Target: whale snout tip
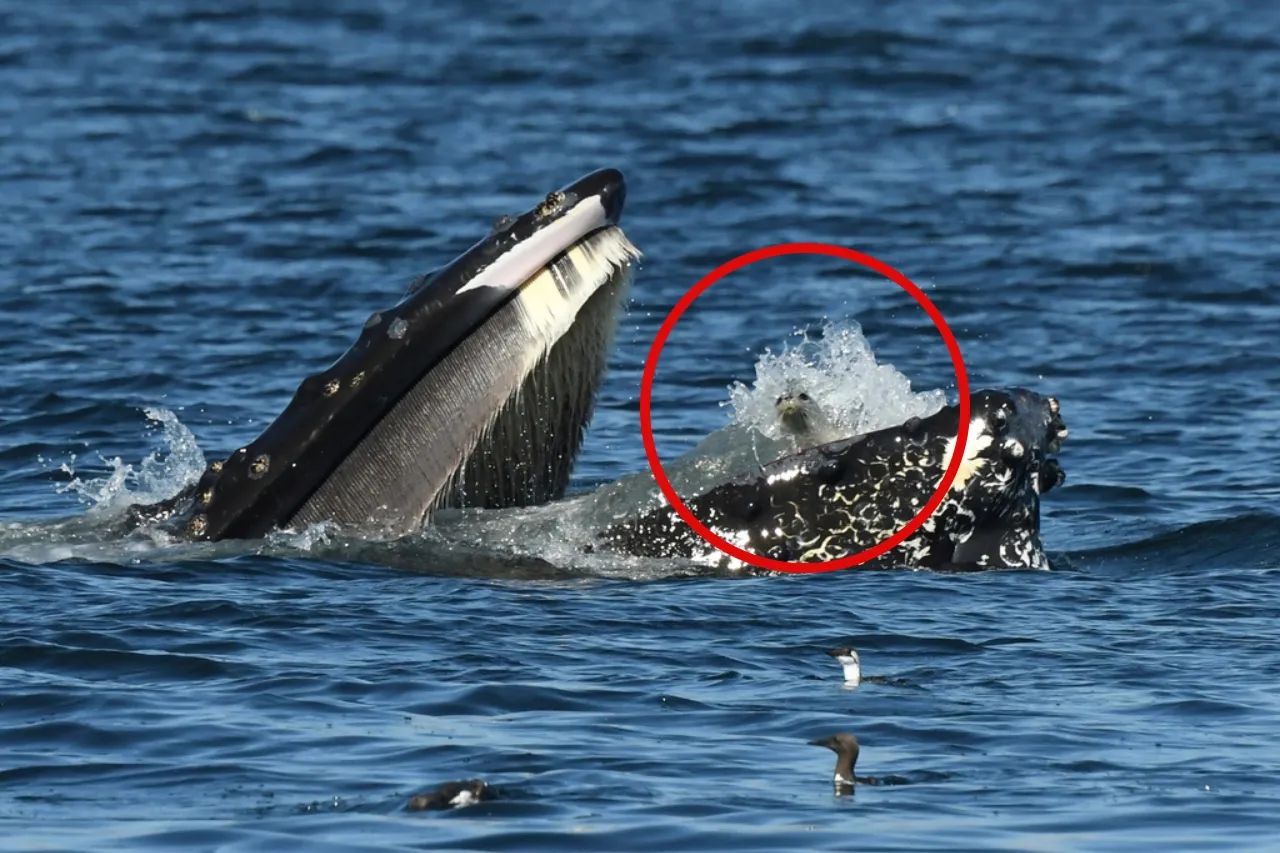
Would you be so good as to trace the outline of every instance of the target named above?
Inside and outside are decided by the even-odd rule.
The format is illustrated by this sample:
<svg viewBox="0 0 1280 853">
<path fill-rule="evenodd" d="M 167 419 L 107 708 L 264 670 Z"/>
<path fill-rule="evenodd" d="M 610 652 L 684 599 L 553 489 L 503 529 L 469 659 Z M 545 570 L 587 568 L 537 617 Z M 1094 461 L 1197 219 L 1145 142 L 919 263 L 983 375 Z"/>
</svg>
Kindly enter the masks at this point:
<svg viewBox="0 0 1280 853">
<path fill-rule="evenodd" d="M 626 181 L 622 172 L 614 168 L 604 168 L 592 172 L 562 190 L 567 195 L 578 198 L 594 197 L 600 204 L 609 224 L 616 225 L 620 220 L 626 198 Z"/>
</svg>

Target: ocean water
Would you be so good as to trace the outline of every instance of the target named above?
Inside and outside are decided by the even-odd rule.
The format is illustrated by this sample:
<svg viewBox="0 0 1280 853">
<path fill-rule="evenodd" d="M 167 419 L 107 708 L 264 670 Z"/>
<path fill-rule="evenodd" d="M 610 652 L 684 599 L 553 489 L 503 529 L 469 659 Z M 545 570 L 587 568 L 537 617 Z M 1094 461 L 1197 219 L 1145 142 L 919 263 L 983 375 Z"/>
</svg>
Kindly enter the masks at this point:
<svg viewBox="0 0 1280 853">
<path fill-rule="evenodd" d="M 166 0 L 104 4 L 0 1 L 0 760 L 0 850 L 502 850 L 1280 850 L 1280 510 L 1280 261 L 1280 10 L 1251 2 L 733 3 L 415 3 L 393 0 Z M 124 502 L 171 493 L 204 463 L 250 440 L 285 406 L 300 378 L 333 362 L 371 311 L 394 303 L 409 281 L 480 239 L 496 216 L 528 208 L 549 190 L 606 165 L 628 175 L 624 229 L 644 253 L 573 489 L 581 507 L 646 468 L 637 411 L 643 358 L 668 309 L 704 274 L 742 252 L 786 241 L 833 242 L 880 257 L 924 288 L 957 335 L 973 387 L 1023 385 L 1060 398 L 1071 433 L 1060 456 L 1069 482 L 1045 499 L 1043 536 L 1057 570 L 952 574 L 888 571 L 704 580 L 607 561 L 566 567 L 554 536 L 509 513 L 458 522 L 453 542 L 339 543 L 311 534 L 200 548 L 153 539 L 111 540 L 104 527 Z M 927 316 L 894 284 L 833 261 L 790 259 L 755 265 L 715 286 L 679 324 L 661 358 L 653 422 L 664 460 L 687 452 L 734 420 L 750 419 L 778 382 L 801 380 L 875 419 L 955 393 L 951 361 Z M 445 780 L 485 777 L 500 799 L 442 815 L 404 813 L 406 798 Z M 902 779 L 834 796 L 831 753 L 805 742 L 841 730 L 860 737 L 859 774 Z M 853 643 L 874 680 L 847 690 L 825 648 Z M 813 363 L 777 357 L 823 328 Z M 864 344 L 876 369 L 843 369 Z"/>
</svg>

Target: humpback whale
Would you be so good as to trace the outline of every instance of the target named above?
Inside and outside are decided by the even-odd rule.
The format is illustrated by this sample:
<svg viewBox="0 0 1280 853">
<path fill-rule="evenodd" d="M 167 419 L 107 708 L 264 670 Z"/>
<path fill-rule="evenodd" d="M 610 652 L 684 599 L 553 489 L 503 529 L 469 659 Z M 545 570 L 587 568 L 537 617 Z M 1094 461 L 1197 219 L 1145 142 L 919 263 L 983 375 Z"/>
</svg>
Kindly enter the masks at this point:
<svg viewBox="0 0 1280 853">
<path fill-rule="evenodd" d="M 448 264 L 416 279 L 398 304 L 369 317 L 355 344 L 329 368 L 303 380 L 289 404 L 256 440 L 211 465 L 194 486 L 159 504 L 132 507 L 125 524 L 161 522 L 192 539 L 258 538 L 277 528 L 328 522 L 340 530 L 395 537 L 418 530 L 442 507 L 504 507 L 540 504 L 563 496 L 592 411 L 638 251 L 618 227 L 625 197 L 625 180 L 617 170 L 598 170 L 557 191 L 522 215 L 499 217 L 490 234 Z"/>
<path fill-rule="evenodd" d="M 721 538 L 754 553 L 789 562 L 827 562 L 879 545 L 908 523 L 935 491 L 955 452 L 960 407 L 954 405 L 897 426 L 810 448 L 765 465 L 759 473 L 713 488 L 685 502 L 694 515 Z M 1023 389 L 977 391 L 970 396 L 970 429 L 958 475 L 937 510 L 904 543 L 860 568 L 907 567 L 1050 568 L 1039 537 L 1040 496 L 1065 481 L 1065 473 L 1054 457 L 1067 433 L 1057 400 Z M 615 523 L 597 534 L 603 548 L 640 557 L 680 557 L 726 569 L 752 571 L 739 560 L 712 548 L 667 504 Z"/>
<path fill-rule="evenodd" d="M 261 537 L 275 530 L 327 523 L 341 533 L 393 538 L 417 532 L 442 508 L 499 508 L 541 505 L 564 497 L 606 366 L 618 315 L 640 254 L 618 227 L 626 192 L 624 177 L 604 168 L 567 185 L 520 215 L 498 217 L 489 234 L 448 264 L 414 280 L 398 303 L 369 317 L 353 346 L 330 367 L 303 380 L 285 409 L 255 440 L 209 466 L 198 482 L 163 502 L 131 506 L 119 523 L 123 530 L 154 523 L 195 541 Z M 721 536 L 758 554 L 794 562 L 830 561 L 876 545 L 904 526 L 929 499 L 956 451 L 964 454 L 960 472 L 941 506 L 911 538 L 866 567 L 1050 567 L 1039 538 L 1039 499 L 1065 477 L 1053 455 L 1067 434 L 1056 401 L 1023 389 L 973 393 L 969 440 L 957 451 L 958 406 L 888 429 L 832 441 L 814 401 L 781 396 L 776 409 L 800 447 L 748 476 L 712 488 L 692 499 L 690 509 Z M 602 525 L 587 551 L 686 559 L 715 567 L 746 569 L 702 540 L 667 506 Z"/>
</svg>

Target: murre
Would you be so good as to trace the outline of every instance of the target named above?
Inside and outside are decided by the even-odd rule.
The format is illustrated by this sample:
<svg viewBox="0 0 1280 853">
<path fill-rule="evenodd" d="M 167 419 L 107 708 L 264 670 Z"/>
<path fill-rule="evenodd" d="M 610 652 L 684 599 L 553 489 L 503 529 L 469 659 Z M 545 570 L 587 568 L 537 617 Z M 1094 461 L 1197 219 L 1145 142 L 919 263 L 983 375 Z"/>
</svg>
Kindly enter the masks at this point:
<svg viewBox="0 0 1280 853">
<path fill-rule="evenodd" d="M 844 688 L 857 688 L 862 682 L 883 684 L 897 686 L 908 686 L 909 682 L 902 679 L 876 675 L 865 675 L 861 669 L 859 653 L 851 647 L 839 647 L 825 651 L 828 655 L 836 659 L 843 666 Z"/>
<path fill-rule="evenodd" d="M 837 792 L 851 791 L 855 783 L 870 784 L 878 784 L 877 780 L 871 777 L 857 778 L 854 771 L 860 749 L 858 739 L 852 733 L 838 733 L 827 737 L 811 740 L 808 744 L 826 747 L 836 752 L 837 758 L 832 780 Z"/>
<path fill-rule="evenodd" d="M 856 687 L 860 684 L 862 677 L 858 652 L 850 647 L 841 647 L 828 650 L 826 653 L 834 658 L 842 665 L 844 678 L 846 686 Z"/>
<path fill-rule="evenodd" d="M 472 805 L 479 802 L 496 799 L 494 792 L 482 779 L 467 780 L 444 783 L 432 792 L 419 794 L 413 797 L 404 808 L 408 811 L 441 810 Z"/>
</svg>

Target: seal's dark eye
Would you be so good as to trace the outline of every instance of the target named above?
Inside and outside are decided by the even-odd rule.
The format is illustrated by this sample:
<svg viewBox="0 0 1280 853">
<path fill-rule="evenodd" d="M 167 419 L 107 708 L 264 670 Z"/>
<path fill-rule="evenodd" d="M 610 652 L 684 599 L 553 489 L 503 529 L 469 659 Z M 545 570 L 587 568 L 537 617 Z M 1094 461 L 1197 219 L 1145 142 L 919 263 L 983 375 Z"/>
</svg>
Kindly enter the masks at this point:
<svg viewBox="0 0 1280 853">
<path fill-rule="evenodd" d="M 775 401 L 775 405 L 781 405 L 785 397 L 781 395 L 777 397 Z"/>
<path fill-rule="evenodd" d="M 995 429 L 1001 430 L 1006 426 L 1008 419 L 1008 412 L 1003 408 L 998 408 L 992 412 L 991 417 L 992 424 Z"/>
<path fill-rule="evenodd" d="M 803 392 L 798 395 L 798 399 L 802 401 L 806 402 L 810 400 L 810 396 Z"/>
</svg>

